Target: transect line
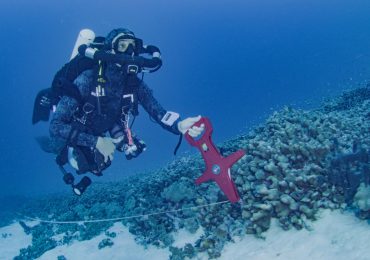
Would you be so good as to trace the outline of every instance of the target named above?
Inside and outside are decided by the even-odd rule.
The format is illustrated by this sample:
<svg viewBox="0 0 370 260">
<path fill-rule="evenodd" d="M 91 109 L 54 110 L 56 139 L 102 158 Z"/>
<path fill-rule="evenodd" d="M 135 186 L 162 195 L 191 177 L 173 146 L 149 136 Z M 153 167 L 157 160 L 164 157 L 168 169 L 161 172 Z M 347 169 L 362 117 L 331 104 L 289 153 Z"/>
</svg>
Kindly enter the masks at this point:
<svg viewBox="0 0 370 260">
<path fill-rule="evenodd" d="M 218 202 L 197 206 L 195 206 L 187 208 L 178 209 L 166 211 L 156 212 L 147 214 L 135 215 L 117 218 L 103 219 L 92 220 L 72 221 L 56 221 L 46 220 L 24 216 L 23 217 L 30 220 L 37 221 L 44 223 L 55 224 L 73 224 L 94 223 L 101 222 L 118 221 L 128 219 L 147 217 L 157 215 L 176 212 L 201 208 L 213 206 L 221 204 L 227 203 L 230 201 L 226 200 L 224 201 Z"/>
</svg>

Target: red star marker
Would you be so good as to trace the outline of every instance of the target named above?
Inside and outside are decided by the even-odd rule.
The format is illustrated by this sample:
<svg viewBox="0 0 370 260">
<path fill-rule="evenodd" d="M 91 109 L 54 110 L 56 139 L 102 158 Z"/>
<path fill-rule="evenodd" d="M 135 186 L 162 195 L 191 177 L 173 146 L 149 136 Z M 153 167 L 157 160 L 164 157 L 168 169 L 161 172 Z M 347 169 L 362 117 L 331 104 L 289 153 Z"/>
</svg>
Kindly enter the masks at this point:
<svg viewBox="0 0 370 260">
<path fill-rule="evenodd" d="M 227 157 L 223 157 L 219 152 L 216 147 L 213 143 L 211 137 L 213 130 L 212 126 L 208 118 L 203 117 L 193 125 L 200 127 L 201 123 L 205 125 L 205 129 L 200 138 L 199 139 L 195 139 L 188 134 L 188 131 L 185 136 L 190 145 L 197 147 L 200 151 L 202 155 L 205 162 L 206 168 L 205 172 L 195 181 L 197 185 L 207 181 L 211 180 L 215 181 L 223 192 L 227 196 L 228 200 L 234 203 L 239 201 L 240 199 L 235 185 L 231 178 L 230 169 L 234 163 L 236 163 L 239 159 L 245 155 L 245 150 L 239 150 L 232 154 Z"/>
</svg>

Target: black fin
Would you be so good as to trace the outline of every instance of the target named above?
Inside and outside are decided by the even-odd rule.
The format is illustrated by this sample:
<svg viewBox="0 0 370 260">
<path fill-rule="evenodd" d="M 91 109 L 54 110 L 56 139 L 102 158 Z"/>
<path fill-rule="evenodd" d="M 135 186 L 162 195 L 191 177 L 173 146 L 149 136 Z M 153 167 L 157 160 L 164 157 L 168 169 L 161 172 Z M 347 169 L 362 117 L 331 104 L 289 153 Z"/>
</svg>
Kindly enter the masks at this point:
<svg viewBox="0 0 370 260">
<path fill-rule="evenodd" d="M 52 105 L 51 92 L 51 88 L 47 88 L 49 89 L 44 89 L 40 91 L 37 95 L 35 100 L 34 105 L 32 120 L 32 124 L 36 124 L 40 121 L 46 121 L 46 123 L 49 119 L 50 111 L 52 109 L 53 103 Z"/>
<path fill-rule="evenodd" d="M 40 136 L 35 138 L 37 142 L 43 151 L 48 153 L 59 154 L 59 153 L 63 147 L 63 146 L 62 142 L 58 143 L 54 142 L 47 136 Z"/>
</svg>

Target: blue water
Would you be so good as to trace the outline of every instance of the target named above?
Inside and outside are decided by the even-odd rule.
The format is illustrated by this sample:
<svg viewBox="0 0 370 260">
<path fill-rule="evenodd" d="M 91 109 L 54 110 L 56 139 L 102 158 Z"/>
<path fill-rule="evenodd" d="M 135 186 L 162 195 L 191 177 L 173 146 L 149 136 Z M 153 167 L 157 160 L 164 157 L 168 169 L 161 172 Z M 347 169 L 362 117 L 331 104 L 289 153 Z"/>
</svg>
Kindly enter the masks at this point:
<svg viewBox="0 0 370 260">
<path fill-rule="evenodd" d="M 370 75 L 370 1 L 357 1 L 309 0 L 293 1 L 284 0 L 226 1 L 141 1 L 23 1 L 0 1 L 1 93 L 0 164 L 1 170 L 0 195 L 29 195 L 42 194 L 69 189 L 61 181 L 61 176 L 52 155 L 42 152 L 33 138 L 48 133 L 47 123 L 31 126 L 31 119 L 34 97 L 40 89 L 50 86 L 54 74 L 69 58 L 78 32 L 83 28 L 91 28 L 99 35 L 105 35 L 113 28 L 124 27 L 131 29 L 148 44 L 156 45 L 161 48 L 164 65 L 158 72 L 146 76 L 146 81 L 154 91 L 156 97 L 167 110 L 177 111 L 184 117 L 201 114 L 210 118 L 214 126 L 214 141 L 220 142 L 232 137 L 261 122 L 274 110 L 286 105 L 307 108 L 318 105 L 323 97 L 335 95 L 368 79 Z M 148 149 L 141 157 L 127 162 L 121 154 L 116 154 L 113 165 L 100 180 L 118 180 L 135 171 L 143 171 L 158 167 L 173 159 L 173 150 L 178 138 L 150 121 L 142 109 L 140 116 L 136 121 L 134 130 L 147 142 Z M 180 154 L 195 152 L 185 141 L 180 150 Z"/>
</svg>

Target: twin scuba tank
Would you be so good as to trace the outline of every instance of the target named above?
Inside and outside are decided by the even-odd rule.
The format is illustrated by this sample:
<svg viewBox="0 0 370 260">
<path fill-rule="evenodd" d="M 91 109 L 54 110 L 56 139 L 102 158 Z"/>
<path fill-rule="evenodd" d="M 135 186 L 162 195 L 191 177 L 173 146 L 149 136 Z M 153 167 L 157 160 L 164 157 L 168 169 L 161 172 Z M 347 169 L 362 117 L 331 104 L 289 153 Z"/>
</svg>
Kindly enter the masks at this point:
<svg viewBox="0 0 370 260">
<path fill-rule="evenodd" d="M 80 31 L 74 46 L 70 59 L 71 60 L 76 57 L 79 53 L 78 50 L 80 46 L 86 44 L 84 45 L 90 46 L 91 43 L 93 43 L 96 37 L 94 32 L 92 30 L 88 29 L 84 29 Z"/>
</svg>

